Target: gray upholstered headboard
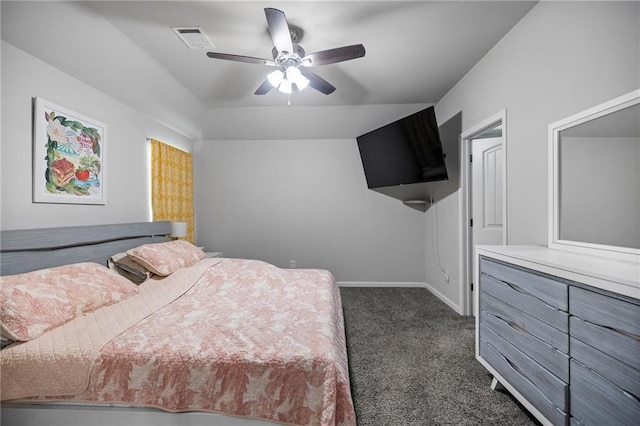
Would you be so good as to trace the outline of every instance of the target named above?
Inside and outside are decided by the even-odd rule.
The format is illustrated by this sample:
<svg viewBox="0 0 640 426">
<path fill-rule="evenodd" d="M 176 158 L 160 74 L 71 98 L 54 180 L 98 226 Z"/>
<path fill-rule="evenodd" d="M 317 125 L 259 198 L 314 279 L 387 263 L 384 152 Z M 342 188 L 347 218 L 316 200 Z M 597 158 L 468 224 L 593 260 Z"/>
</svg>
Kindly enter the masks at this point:
<svg viewBox="0 0 640 426">
<path fill-rule="evenodd" d="M 117 224 L 86 226 L 0 231 L 0 275 L 8 275 L 79 262 L 94 262 L 105 264 L 110 256 L 147 243 L 157 243 L 171 240 L 167 237 L 171 232 L 171 222 L 141 222 Z"/>
</svg>

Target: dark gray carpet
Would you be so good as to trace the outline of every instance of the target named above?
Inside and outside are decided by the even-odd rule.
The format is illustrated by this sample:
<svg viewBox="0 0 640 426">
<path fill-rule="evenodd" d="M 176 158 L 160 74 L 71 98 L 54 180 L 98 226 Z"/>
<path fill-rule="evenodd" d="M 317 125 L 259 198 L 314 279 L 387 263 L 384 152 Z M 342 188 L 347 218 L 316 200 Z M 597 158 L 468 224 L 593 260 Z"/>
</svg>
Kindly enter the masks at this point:
<svg viewBox="0 0 640 426">
<path fill-rule="evenodd" d="M 460 316 L 426 289 L 415 288 L 341 288 L 349 358 L 352 394 L 359 425 L 535 425 L 536 423 L 528 414 L 507 392 L 491 391 L 490 386 L 492 377 L 475 359 L 474 338 L 474 319 Z"/>
</svg>

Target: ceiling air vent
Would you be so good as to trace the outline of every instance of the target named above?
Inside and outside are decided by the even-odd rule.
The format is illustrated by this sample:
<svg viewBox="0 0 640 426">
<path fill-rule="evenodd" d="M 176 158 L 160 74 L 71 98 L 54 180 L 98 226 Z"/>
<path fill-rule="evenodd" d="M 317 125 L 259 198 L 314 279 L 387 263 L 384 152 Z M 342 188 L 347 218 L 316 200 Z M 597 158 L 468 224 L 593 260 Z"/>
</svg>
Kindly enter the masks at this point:
<svg viewBox="0 0 640 426">
<path fill-rule="evenodd" d="M 172 27 L 172 29 L 176 34 L 185 44 L 189 49 L 215 49 L 215 46 L 209 38 L 201 27 Z"/>
</svg>

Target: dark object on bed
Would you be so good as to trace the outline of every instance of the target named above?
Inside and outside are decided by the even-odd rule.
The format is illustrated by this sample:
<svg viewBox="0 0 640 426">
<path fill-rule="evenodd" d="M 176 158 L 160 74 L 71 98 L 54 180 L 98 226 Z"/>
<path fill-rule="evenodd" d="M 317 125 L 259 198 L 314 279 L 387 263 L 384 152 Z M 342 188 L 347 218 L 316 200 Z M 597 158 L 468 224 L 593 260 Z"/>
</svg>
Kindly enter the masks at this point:
<svg viewBox="0 0 640 426">
<path fill-rule="evenodd" d="M 2 349 L 7 346 L 8 346 L 13 343 L 13 340 L 7 338 L 1 337 L 0 338 L 0 349 Z"/>
<path fill-rule="evenodd" d="M 107 262 L 109 268 L 117 272 L 135 284 L 140 284 L 147 280 L 152 274 L 142 266 L 136 263 L 125 253 L 120 253 L 113 256 Z"/>
</svg>

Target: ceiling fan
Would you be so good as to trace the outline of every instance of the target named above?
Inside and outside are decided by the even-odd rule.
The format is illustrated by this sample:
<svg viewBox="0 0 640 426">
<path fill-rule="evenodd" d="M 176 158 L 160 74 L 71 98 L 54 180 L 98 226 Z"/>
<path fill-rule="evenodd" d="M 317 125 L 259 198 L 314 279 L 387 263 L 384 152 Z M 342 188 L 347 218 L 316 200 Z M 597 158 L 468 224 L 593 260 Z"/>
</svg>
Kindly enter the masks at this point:
<svg viewBox="0 0 640 426">
<path fill-rule="evenodd" d="M 307 68 L 311 67 L 332 64 L 358 58 L 365 56 L 365 47 L 361 44 L 351 45 L 312 53 L 307 55 L 302 47 L 297 42 L 301 33 L 299 29 L 289 26 L 284 12 L 274 8 L 264 8 L 269 31 L 275 47 L 272 50 L 273 60 L 247 56 L 213 52 L 208 52 L 207 56 L 211 58 L 265 65 L 278 68 L 267 75 L 267 79 L 257 88 L 255 95 L 263 95 L 275 88 L 284 93 L 290 94 L 294 89 L 303 90 L 307 85 L 326 95 L 336 91 L 335 87 L 312 71 Z"/>
</svg>

